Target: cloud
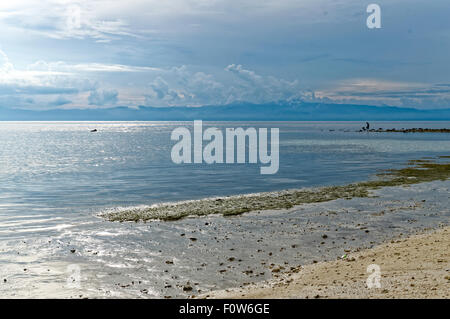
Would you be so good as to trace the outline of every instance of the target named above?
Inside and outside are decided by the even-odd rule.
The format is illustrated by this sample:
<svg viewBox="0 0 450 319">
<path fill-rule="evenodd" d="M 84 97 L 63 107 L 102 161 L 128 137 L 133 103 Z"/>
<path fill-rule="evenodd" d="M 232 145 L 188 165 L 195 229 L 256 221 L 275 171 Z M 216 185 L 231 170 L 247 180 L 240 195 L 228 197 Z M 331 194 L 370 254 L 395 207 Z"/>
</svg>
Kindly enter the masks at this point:
<svg viewBox="0 0 450 319">
<path fill-rule="evenodd" d="M 111 106 L 117 104 L 119 100 L 119 90 L 110 85 L 108 90 L 101 90 L 105 80 L 110 81 L 115 77 L 120 81 L 125 73 L 143 77 L 150 76 L 157 72 L 164 72 L 163 69 L 145 66 L 134 66 L 119 64 L 95 63 L 68 63 L 64 61 L 50 62 L 39 60 L 20 69 L 16 68 L 4 51 L 0 50 L 0 105 L 6 107 L 21 108 L 50 109 L 62 107 L 67 108 L 82 108 L 100 106 Z M 131 90 L 123 89 L 126 99 L 123 104 L 133 107 L 143 104 L 144 98 L 140 100 L 135 97 L 137 93 L 132 90 L 139 90 L 133 86 Z M 143 96 L 142 90 L 139 95 Z"/>
<path fill-rule="evenodd" d="M 429 83 L 448 83 L 450 71 L 448 60 L 449 44 L 448 25 L 449 1 L 437 0 L 432 4 L 418 0 L 408 1 L 406 15 L 404 0 L 381 0 L 383 28 L 376 31 L 366 29 L 366 5 L 357 0 L 244 0 L 240 1 L 218 0 L 131 0 L 126 2 L 111 0 L 16 0 L 0 2 L 0 26 L 2 30 L 2 46 L 10 57 L 0 50 L 0 95 L 17 107 L 58 107 L 57 98 L 62 96 L 70 102 L 61 107 L 94 107 L 106 103 L 112 90 L 118 93 L 116 99 L 110 95 L 110 101 L 133 107 L 144 104 L 157 106 L 226 104 L 238 101 L 261 103 L 277 100 L 305 99 L 309 100 L 402 105 L 447 105 L 446 89 Z M 378 83 L 359 81 L 361 77 L 376 77 Z M 344 79 L 357 79 L 350 83 Z"/>
<path fill-rule="evenodd" d="M 10 62 L 6 54 L 1 50 L 0 51 L 0 73 L 5 74 L 10 72 L 13 70 L 13 66 Z"/>
<path fill-rule="evenodd" d="M 20 96 L 12 95 L 1 95 L 0 93 L 0 107 L 11 108 L 19 107 L 22 108 L 29 108 L 34 106 L 36 102 L 33 98 Z"/>
<path fill-rule="evenodd" d="M 118 91 L 116 90 L 96 90 L 91 92 L 88 98 L 89 105 L 102 106 L 111 106 L 117 103 L 118 99 Z"/>
<path fill-rule="evenodd" d="M 70 72 L 66 69 L 57 68 L 54 64 L 39 61 L 30 65 L 24 69 L 17 69 L 9 59 L 5 52 L 0 50 L 0 100 L 1 106 L 17 108 L 37 108 L 41 109 L 58 107 L 74 103 L 79 106 L 84 106 L 81 101 L 83 97 L 79 94 L 97 89 L 98 84 L 86 77 L 82 77 L 77 73 Z M 70 99 L 63 95 L 70 95 Z"/>
<path fill-rule="evenodd" d="M 23 106 L 27 107 L 34 102 L 36 96 L 43 96 L 65 94 L 76 94 L 80 92 L 80 88 L 74 85 L 73 81 L 63 77 L 64 73 L 55 72 L 42 68 L 38 70 L 17 70 L 4 52 L 0 50 L 0 95 L 4 104 L 9 107 L 19 107 Z"/>
<path fill-rule="evenodd" d="M 127 22 L 122 19 L 108 16 L 107 12 L 103 11 L 101 6 L 113 5 L 113 2 L 100 0 L 88 1 L 83 0 L 75 1 L 42 0 L 38 2 L 26 0 L 18 0 L 11 4 L 1 4 L 0 9 L 6 6 L 7 10 L 3 11 L 0 18 L 3 22 L 16 28 L 20 28 L 41 36 L 57 39 L 82 39 L 89 38 L 101 42 L 107 42 L 122 37 L 140 37 L 142 36 L 131 31 Z"/>
<path fill-rule="evenodd" d="M 53 101 L 49 103 L 50 106 L 57 107 L 72 103 L 72 101 L 62 96 L 59 96 Z"/>
<path fill-rule="evenodd" d="M 17 90 L 18 93 L 33 94 L 52 94 L 59 93 L 60 90 L 67 90 L 72 92 L 64 92 L 67 93 L 75 93 L 78 91 L 71 84 L 80 83 L 79 82 L 74 74 L 58 70 L 52 70 L 50 66 L 42 61 L 29 66 L 25 69 L 16 69 L 5 53 L 6 52 L 0 50 L 0 86 L 7 87 Z"/>
<path fill-rule="evenodd" d="M 79 64 L 67 65 L 64 67 L 69 70 L 84 72 L 148 72 L 161 71 L 161 68 L 149 67 L 133 66 L 117 64 L 113 64 L 91 63 L 87 63 L 83 64 Z"/>
<path fill-rule="evenodd" d="M 71 64 L 63 61 L 53 62 L 48 62 L 40 60 L 32 64 L 27 67 L 28 71 L 50 71 L 63 73 L 68 74 L 75 72 L 99 72 L 103 73 L 116 72 L 122 72 L 126 73 L 131 72 L 156 72 L 163 70 L 160 68 L 145 66 L 135 66 L 119 64 L 93 63 L 85 63 Z"/>
<path fill-rule="evenodd" d="M 119 90 L 113 86 L 106 90 L 101 88 L 101 80 L 111 81 L 115 79 L 121 81 L 123 73 L 128 73 L 127 78 L 141 82 L 148 77 L 147 86 L 136 86 L 132 83 L 130 88 L 121 88 L 124 99 L 120 103 L 133 107 L 139 105 L 166 106 L 185 105 L 190 106 L 213 105 L 221 105 L 241 101 L 260 103 L 298 98 L 304 95 L 297 80 L 289 81 L 270 75 L 262 75 L 239 64 L 230 64 L 215 74 L 203 72 L 187 66 L 173 67 L 167 69 L 143 66 L 132 66 L 120 64 L 92 63 L 83 63 L 73 64 L 62 61 L 54 62 L 48 62 L 41 60 L 29 65 L 25 69 L 17 70 L 2 50 L 0 69 L 2 73 L 0 80 L 0 94 L 21 96 L 33 98 L 37 103 L 41 103 L 40 107 L 56 107 L 61 106 L 86 107 L 86 98 L 88 106 L 110 106 L 119 103 Z M 64 100 L 47 97 L 52 95 L 67 96 Z M 141 100 L 135 98 L 139 94 L 143 96 Z M 115 78 L 107 74 L 118 74 Z"/>
<path fill-rule="evenodd" d="M 256 23 L 264 28 L 277 27 L 280 21 L 296 21 L 296 23 L 315 23 L 339 19 L 351 18 L 354 10 L 348 10 L 358 4 L 357 0 L 340 1 L 336 0 L 305 0 L 301 1 L 291 0 L 243 0 L 239 1 L 219 0 L 210 1 L 200 0 L 172 0 L 168 1 L 154 0 L 135 0 L 124 2 L 112 0 L 17 0 L 0 2 L 0 20 L 7 25 L 41 36 L 56 39 L 90 39 L 102 43 L 125 39 L 141 39 L 150 40 L 162 34 L 174 33 L 199 32 L 206 33 L 220 29 L 225 25 L 234 24 L 240 32 L 242 27 Z M 276 20 L 277 24 L 267 24 L 267 19 Z"/>
<path fill-rule="evenodd" d="M 145 96 L 147 105 L 160 106 L 189 105 L 187 106 L 212 105 L 221 105 L 239 101 L 262 103 L 302 97 L 304 93 L 300 88 L 298 81 L 289 81 L 277 78 L 273 76 L 263 76 L 258 74 L 254 71 L 246 69 L 239 65 L 231 64 L 224 69 L 225 73 L 217 76 L 203 72 L 199 72 L 191 71 L 187 66 L 174 67 L 155 78 L 149 85 L 149 91 Z"/>
<path fill-rule="evenodd" d="M 166 99 L 166 100 L 175 99 L 178 97 L 178 93 L 174 90 L 169 88 L 169 86 L 167 82 L 162 78 L 158 77 L 150 83 L 150 94 L 149 96 L 159 99 L 159 100 Z"/>
<path fill-rule="evenodd" d="M 79 90 L 76 88 L 54 87 L 46 86 L 22 86 L 10 85 L 12 84 L 6 85 L 0 84 L 0 94 L 5 94 L 28 95 L 44 95 L 67 94 L 74 94 L 79 93 Z"/>
<path fill-rule="evenodd" d="M 365 78 L 356 78 L 336 81 L 327 88 L 315 90 L 307 90 L 301 86 L 298 79 L 288 80 L 272 75 L 263 74 L 239 64 L 231 64 L 213 73 L 207 73 L 191 66 L 165 68 L 102 63 L 68 63 L 63 61 L 51 62 L 39 60 L 23 69 L 16 69 L 4 51 L 0 51 L 0 102 L 3 106 L 23 108 L 41 108 L 113 106 L 119 104 L 134 107 L 139 105 L 158 106 L 186 106 L 223 105 L 240 101 L 255 103 L 266 103 L 276 101 L 300 100 L 333 103 L 341 103 L 389 105 L 424 108 L 439 108 L 450 107 L 450 85 L 446 83 L 430 84 L 425 83 Z M 109 89 L 102 89 L 104 82 L 119 81 L 119 86 L 108 85 Z M 120 86 L 124 73 L 130 82 L 127 87 Z"/>
<path fill-rule="evenodd" d="M 197 72 L 189 71 L 185 65 L 180 67 L 175 67 L 165 71 L 162 75 L 157 76 L 154 80 L 149 83 L 149 91 L 145 96 L 147 105 L 162 106 L 185 105 L 189 105 L 193 106 L 202 105 L 209 103 L 222 103 L 227 88 L 221 83 L 215 80 L 214 76 L 201 72 Z"/>
<path fill-rule="evenodd" d="M 351 79 L 349 80 L 340 81 L 334 86 L 324 90 L 320 90 L 316 92 L 318 100 L 326 98 L 330 101 L 342 103 L 386 105 L 421 108 L 423 109 L 432 108 L 450 108 L 450 87 L 446 84 L 432 84 L 412 82 L 407 82 L 391 81 L 376 79 Z"/>
<path fill-rule="evenodd" d="M 205 103 L 211 102 L 211 86 L 207 79 L 202 78 L 203 74 L 196 73 L 191 76 L 184 78 L 180 78 L 176 81 L 174 81 L 170 84 L 163 78 L 159 76 L 149 84 L 149 91 L 145 96 L 146 100 L 146 104 L 150 105 L 161 106 L 188 105 L 201 105 Z M 218 92 L 221 94 L 214 97 L 219 100 L 222 93 Z M 202 88 L 200 83 L 204 83 L 206 85 Z M 185 84 L 182 86 L 178 85 L 181 83 Z"/>
<path fill-rule="evenodd" d="M 280 100 L 286 100 L 300 98 L 305 94 L 300 87 L 298 80 L 288 81 L 271 75 L 265 76 L 260 75 L 251 70 L 246 69 L 241 65 L 231 64 L 224 69 L 238 77 L 236 84 L 233 88 L 233 99 L 239 100 L 243 100 L 257 103 L 261 103 Z"/>
</svg>

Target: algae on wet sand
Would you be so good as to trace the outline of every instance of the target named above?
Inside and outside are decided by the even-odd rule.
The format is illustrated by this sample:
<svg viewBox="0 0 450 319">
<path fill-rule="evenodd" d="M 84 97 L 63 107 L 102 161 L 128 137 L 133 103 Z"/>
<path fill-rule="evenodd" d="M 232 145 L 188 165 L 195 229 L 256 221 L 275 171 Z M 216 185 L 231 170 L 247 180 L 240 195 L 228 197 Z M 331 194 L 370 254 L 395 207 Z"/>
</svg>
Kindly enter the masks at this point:
<svg viewBox="0 0 450 319">
<path fill-rule="evenodd" d="M 450 176 L 450 163 L 442 161 L 442 155 L 439 162 L 435 162 L 427 160 L 420 160 L 410 161 L 406 168 L 388 170 L 377 175 L 374 180 L 337 186 L 329 186 L 312 189 L 301 189 L 233 196 L 196 200 L 174 203 L 168 203 L 144 207 L 125 208 L 103 212 L 99 215 L 110 221 L 136 221 L 162 220 L 167 221 L 176 220 L 191 216 L 203 216 L 213 214 L 221 214 L 225 216 L 231 216 L 253 211 L 288 209 L 298 205 L 310 203 L 323 202 L 339 199 L 349 199 L 357 197 L 368 197 L 371 190 L 387 187 L 408 185 L 439 180 L 447 180 Z"/>
</svg>

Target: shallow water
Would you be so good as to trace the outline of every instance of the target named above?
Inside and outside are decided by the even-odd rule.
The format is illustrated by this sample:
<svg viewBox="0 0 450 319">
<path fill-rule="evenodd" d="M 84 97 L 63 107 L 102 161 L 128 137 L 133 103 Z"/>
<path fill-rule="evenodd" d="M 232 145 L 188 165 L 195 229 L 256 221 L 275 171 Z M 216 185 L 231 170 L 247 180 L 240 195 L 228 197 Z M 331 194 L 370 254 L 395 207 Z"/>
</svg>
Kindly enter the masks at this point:
<svg viewBox="0 0 450 319">
<path fill-rule="evenodd" d="M 172 223 L 154 222 L 143 224 L 106 222 L 96 215 L 106 209 L 226 195 L 346 183 L 363 180 L 380 170 L 404 165 L 407 160 L 450 154 L 450 136 L 446 134 L 356 133 L 363 124 L 350 122 L 278 123 L 203 123 L 221 128 L 230 127 L 280 127 L 280 171 L 274 176 L 259 175 L 259 165 L 174 165 L 170 158 L 170 133 L 177 126 L 189 127 L 193 123 L 159 122 L 126 122 L 28 123 L 4 122 L 0 126 L 0 277 L 8 281 L 0 285 L 1 296 L 41 295 L 68 296 L 127 296 L 154 297 L 186 295 L 178 285 L 198 283 L 202 290 L 228 287 L 250 280 L 242 269 L 264 259 L 252 257 L 250 252 L 280 249 L 306 230 L 308 214 L 301 210 L 295 212 L 299 229 L 292 229 L 294 222 L 287 222 L 293 213 L 251 214 L 233 218 L 212 217 L 204 219 L 189 219 Z M 313 239 L 301 236 L 301 249 L 294 254 L 285 250 L 273 255 L 277 262 L 284 259 L 291 265 L 327 257 L 318 249 L 308 249 Z M 426 216 L 404 228 L 409 231 L 447 221 L 449 212 L 439 205 L 439 216 Z M 416 123 L 373 123 L 374 128 L 450 127 L 450 122 Z M 69 275 L 67 267 L 72 263 L 81 268 L 81 287 L 68 289 L 65 284 Z M 341 201 L 335 201 L 313 209 L 310 213 L 314 215 L 326 210 L 336 210 Z M 226 265 L 225 255 L 243 261 L 224 272 L 217 272 Z M 448 204 L 448 185 L 443 183 L 443 190 L 426 196 L 442 196 Z M 387 227 L 373 238 L 375 242 L 395 233 Z M 314 216 L 314 223 L 330 226 L 330 217 L 321 220 Z M 257 276 L 255 268 L 253 281 L 271 277 L 266 268 L 264 275 Z M 337 222 L 350 225 L 353 221 L 340 214 Z M 271 234 L 276 235 L 277 241 L 270 240 Z M 369 218 L 367 213 L 355 217 Z M 389 224 L 396 215 L 389 215 Z M 88 132 L 94 128 L 98 129 L 96 133 Z M 310 236 L 321 236 L 317 231 Z M 363 244 L 358 236 L 355 242 Z"/>
</svg>

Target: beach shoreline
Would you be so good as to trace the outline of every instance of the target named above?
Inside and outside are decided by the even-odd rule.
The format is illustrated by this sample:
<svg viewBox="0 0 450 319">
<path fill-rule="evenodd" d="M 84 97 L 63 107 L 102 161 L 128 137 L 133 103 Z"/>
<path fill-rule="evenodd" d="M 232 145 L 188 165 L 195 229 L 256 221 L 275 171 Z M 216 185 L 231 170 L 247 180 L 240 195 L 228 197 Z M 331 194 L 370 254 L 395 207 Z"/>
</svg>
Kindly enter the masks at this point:
<svg viewBox="0 0 450 319">
<path fill-rule="evenodd" d="M 431 298 L 450 298 L 450 225 L 435 230 L 429 230 L 420 234 L 401 239 L 397 239 L 356 253 L 352 253 L 337 260 L 306 265 L 289 271 L 280 275 L 275 275 L 273 279 L 241 288 L 237 288 L 215 291 L 196 298 L 218 298 L 222 299 L 287 298 L 376 298 L 402 299 Z M 378 265 L 381 271 L 380 286 L 368 287 L 367 280 L 371 274 L 368 270 L 368 265 Z"/>
<path fill-rule="evenodd" d="M 306 204 L 332 201 L 338 199 L 364 198 L 370 196 L 370 192 L 384 187 L 401 186 L 406 186 L 439 180 L 444 181 L 450 177 L 450 164 L 447 156 L 441 156 L 433 160 L 424 159 L 410 160 L 402 169 L 390 169 L 377 174 L 371 179 L 355 183 L 312 188 L 294 189 L 221 197 L 206 198 L 198 200 L 185 201 L 169 203 L 163 203 L 156 205 L 135 207 L 123 207 L 105 211 L 98 215 L 111 222 L 143 222 L 155 220 L 168 221 L 174 221 L 189 217 L 198 217 L 219 214 L 225 216 L 235 216 L 257 211 L 284 210 Z"/>
<path fill-rule="evenodd" d="M 339 186 L 327 186 L 211 198 L 159 205 L 155 211 L 145 209 L 134 212 L 132 218 L 112 222 L 107 218 L 100 218 L 97 211 L 87 211 L 78 215 L 76 219 L 56 219 L 53 231 L 29 238 L 27 231 L 0 243 L 0 261 L 8 267 L 2 267 L 0 294 L 5 298 L 41 297 L 52 298 L 326 298 L 448 298 L 449 247 L 448 229 L 442 237 L 422 238 L 425 242 L 408 243 L 394 251 L 386 250 L 382 258 L 358 255 L 363 251 L 371 253 L 386 244 L 399 245 L 407 238 L 450 226 L 450 211 L 448 205 L 450 190 L 450 164 L 446 155 L 407 161 L 408 165 L 381 171 L 367 180 Z M 368 276 L 367 267 L 373 263 L 381 267 L 381 288 L 367 289 L 365 285 Z M 73 285 L 73 269 L 79 269 L 78 285 Z M 154 213 L 168 214 L 167 218 L 158 218 Z"/>
</svg>

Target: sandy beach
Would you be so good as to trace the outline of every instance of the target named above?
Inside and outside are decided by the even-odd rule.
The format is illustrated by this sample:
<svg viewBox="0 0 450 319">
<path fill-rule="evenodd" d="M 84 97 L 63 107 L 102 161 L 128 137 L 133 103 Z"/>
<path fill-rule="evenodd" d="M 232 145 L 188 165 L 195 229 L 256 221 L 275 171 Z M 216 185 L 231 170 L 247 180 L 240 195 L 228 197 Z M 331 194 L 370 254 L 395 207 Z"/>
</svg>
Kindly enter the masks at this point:
<svg viewBox="0 0 450 319">
<path fill-rule="evenodd" d="M 450 298 L 450 226 L 441 229 L 410 237 L 405 239 L 395 240 L 345 257 L 335 261 L 312 264 L 301 267 L 280 275 L 274 274 L 274 279 L 258 284 L 248 286 L 242 289 L 231 289 L 214 292 L 202 297 L 211 298 Z M 369 289 L 366 282 L 369 275 L 366 268 L 372 264 L 379 265 L 381 272 L 380 287 L 374 287 Z"/>
</svg>

